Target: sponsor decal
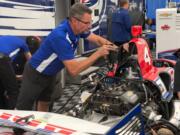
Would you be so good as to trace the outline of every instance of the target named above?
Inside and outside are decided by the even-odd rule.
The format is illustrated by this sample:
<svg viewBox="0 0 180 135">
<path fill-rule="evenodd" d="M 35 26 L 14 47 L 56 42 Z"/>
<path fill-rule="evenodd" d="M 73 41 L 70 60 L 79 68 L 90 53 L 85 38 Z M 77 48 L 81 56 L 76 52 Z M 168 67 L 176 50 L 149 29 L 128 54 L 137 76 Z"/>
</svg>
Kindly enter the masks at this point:
<svg viewBox="0 0 180 135">
<path fill-rule="evenodd" d="M 160 29 L 165 30 L 169 30 L 170 28 L 170 26 L 166 24 L 160 27 L 162 28 Z"/>
<path fill-rule="evenodd" d="M 158 15 L 161 17 L 168 17 L 172 16 L 172 13 L 162 13 Z"/>
</svg>

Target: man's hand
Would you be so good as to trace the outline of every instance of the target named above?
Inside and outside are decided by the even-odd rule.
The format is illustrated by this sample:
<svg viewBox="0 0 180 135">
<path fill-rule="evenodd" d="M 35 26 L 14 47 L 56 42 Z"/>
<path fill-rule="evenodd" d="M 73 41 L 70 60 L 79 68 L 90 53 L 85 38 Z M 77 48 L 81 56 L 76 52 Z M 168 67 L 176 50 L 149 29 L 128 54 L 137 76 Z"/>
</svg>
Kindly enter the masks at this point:
<svg viewBox="0 0 180 135">
<path fill-rule="evenodd" d="M 123 49 L 127 51 L 128 53 L 129 51 L 129 43 L 124 43 L 123 45 Z"/>
<path fill-rule="evenodd" d="M 118 47 L 116 45 L 112 44 L 106 44 L 104 45 L 98 49 L 96 53 L 101 57 L 103 56 L 107 56 L 108 55 L 110 51 L 118 51 Z"/>
</svg>

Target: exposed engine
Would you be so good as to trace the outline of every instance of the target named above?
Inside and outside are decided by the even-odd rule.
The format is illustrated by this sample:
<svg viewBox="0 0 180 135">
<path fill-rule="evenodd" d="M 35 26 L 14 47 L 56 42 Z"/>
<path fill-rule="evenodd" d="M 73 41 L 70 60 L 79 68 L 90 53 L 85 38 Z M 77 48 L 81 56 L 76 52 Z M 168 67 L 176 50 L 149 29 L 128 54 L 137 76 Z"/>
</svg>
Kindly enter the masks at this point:
<svg viewBox="0 0 180 135">
<path fill-rule="evenodd" d="M 144 97 L 145 97 L 143 92 L 139 92 L 131 89 L 130 86 L 128 89 L 128 84 L 124 84 L 119 86 L 114 86 L 108 89 L 101 89 L 96 92 L 91 98 L 89 102 L 91 109 L 93 109 L 95 111 L 100 112 L 106 114 L 116 115 L 120 115 L 120 116 L 128 112 L 128 110 L 132 109 L 136 104 L 144 99 Z"/>
<path fill-rule="evenodd" d="M 158 104 L 162 104 L 162 102 L 158 100 L 160 99 L 160 94 L 158 90 L 156 89 L 152 89 L 148 88 L 146 84 L 147 82 L 141 79 L 140 74 L 138 68 L 135 68 L 135 63 L 133 64 L 124 63 L 117 71 L 116 74 L 122 77 L 111 77 L 107 76 L 109 69 L 104 67 L 100 69 L 98 73 L 94 73 L 89 77 L 91 81 L 91 82 L 84 87 L 81 98 L 83 99 L 82 102 L 81 109 L 79 109 L 79 113 L 85 110 L 89 110 L 93 111 L 107 115 L 111 115 L 122 116 L 124 115 L 136 105 L 140 102 L 143 106 L 143 112 L 148 119 L 152 113 L 156 115 L 158 115 L 164 108 Z M 82 113 L 81 115 L 77 113 L 76 112 L 76 116 L 81 116 L 82 118 Z M 133 62 L 131 58 L 131 61 L 129 58 L 129 62 Z M 89 97 L 87 98 L 87 93 L 89 93 Z M 83 98 L 85 97 L 85 101 Z"/>
<path fill-rule="evenodd" d="M 144 92 L 140 90 L 139 91 L 137 87 L 135 88 L 131 88 L 133 87 L 131 83 L 121 82 L 123 83 L 110 85 L 111 84 L 106 84 L 105 88 L 99 88 L 96 93 L 94 93 L 89 101 L 90 106 L 92 110 L 98 111 L 102 113 L 114 115 L 120 115 L 120 116 L 128 112 L 128 110 L 132 109 L 137 103 L 141 101 L 144 102 L 145 96 Z M 112 81 L 110 77 L 108 81 Z M 106 82 L 107 80 L 109 78 L 106 78 Z"/>
</svg>

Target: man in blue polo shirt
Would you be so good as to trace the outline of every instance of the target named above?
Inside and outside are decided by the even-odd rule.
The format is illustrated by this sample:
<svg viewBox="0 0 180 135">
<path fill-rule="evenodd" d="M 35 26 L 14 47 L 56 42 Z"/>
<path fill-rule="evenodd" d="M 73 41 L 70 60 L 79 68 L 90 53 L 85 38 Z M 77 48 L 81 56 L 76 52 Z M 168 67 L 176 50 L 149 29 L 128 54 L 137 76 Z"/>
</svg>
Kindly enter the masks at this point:
<svg viewBox="0 0 180 135">
<path fill-rule="evenodd" d="M 112 32 L 111 39 L 115 44 L 119 46 L 124 44 L 125 43 L 129 42 L 129 41 L 131 38 L 131 20 L 129 14 L 128 7 L 129 9 L 129 0 L 119 0 L 119 2 L 118 2 L 120 6 L 120 8 L 113 12 L 115 13 L 112 13 Z"/>
<path fill-rule="evenodd" d="M 0 36 L 0 108 L 7 109 L 14 109 L 19 91 L 18 85 L 16 80 L 16 76 L 12 66 L 12 62 L 20 52 L 22 52 L 24 53 L 27 60 L 30 59 L 31 55 L 31 54 L 25 41 L 22 39 L 18 37 L 14 36 Z"/>
<path fill-rule="evenodd" d="M 18 99 L 17 106 L 16 104 L 16 109 L 21 110 L 31 110 L 33 105 L 35 101 L 38 101 L 37 110 L 40 111 L 48 111 L 50 98 L 54 88 L 54 83 L 55 77 L 58 72 L 65 67 L 69 73 L 73 76 L 75 76 L 93 64 L 98 58 L 103 57 L 109 54 L 109 51 L 114 51 L 118 48 L 107 40 L 101 37 L 90 32 L 91 25 L 92 19 L 91 15 L 92 11 L 86 6 L 84 4 L 76 3 L 71 7 L 69 15 L 69 19 L 65 19 L 62 23 L 52 31 L 42 43 L 36 53 L 32 57 L 25 67 L 23 75 L 23 80 L 22 85 Z M 85 38 L 90 41 L 93 42 L 101 47 L 89 57 L 85 60 L 79 61 L 74 60 L 74 54 L 78 44 L 79 38 Z"/>
</svg>

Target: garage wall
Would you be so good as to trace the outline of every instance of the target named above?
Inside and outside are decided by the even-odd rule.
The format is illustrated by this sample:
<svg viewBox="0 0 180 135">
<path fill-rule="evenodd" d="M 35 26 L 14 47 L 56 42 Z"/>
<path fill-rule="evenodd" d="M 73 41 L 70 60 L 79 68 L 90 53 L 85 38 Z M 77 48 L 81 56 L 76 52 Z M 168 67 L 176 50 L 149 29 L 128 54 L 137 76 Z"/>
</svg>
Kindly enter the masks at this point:
<svg viewBox="0 0 180 135">
<path fill-rule="evenodd" d="M 54 9 L 54 0 L 7 0 L 0 0 L 0 35 L 9 35 L 26 36 L 30 35 L 45 36 L 55 27 Z"/>
</svg>

